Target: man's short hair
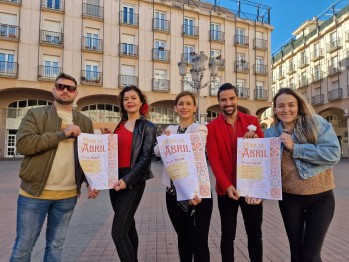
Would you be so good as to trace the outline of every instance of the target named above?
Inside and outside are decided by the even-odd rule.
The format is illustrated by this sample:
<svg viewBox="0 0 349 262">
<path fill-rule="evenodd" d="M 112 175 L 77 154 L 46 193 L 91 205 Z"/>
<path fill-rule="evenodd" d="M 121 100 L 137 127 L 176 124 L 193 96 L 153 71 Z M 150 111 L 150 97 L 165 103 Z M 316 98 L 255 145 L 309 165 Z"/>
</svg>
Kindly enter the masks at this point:
<svg viewBox="0 0 349 262">
<path fill-rule="evenodd" d="M 233 90 L 238 98 L 238 92 L 237 87 L 233 85 L 230 83 L 225 83 L 221 85 L 218 90 L 217 97 L 219 101 L 220 92 L 221 93 L 223 91 L 229 90 Z"/>
<path fill-rule="evenodd" d="M 63 72 L 62 72 L 56 77 L 55 82 L 56 83 L 59 79 L 63 78 L 61 79 L 65 79 L 73 81 L 75 84 L 75 86 L 77 86 L 77 82 L 75 78 Z"/>
</svg>

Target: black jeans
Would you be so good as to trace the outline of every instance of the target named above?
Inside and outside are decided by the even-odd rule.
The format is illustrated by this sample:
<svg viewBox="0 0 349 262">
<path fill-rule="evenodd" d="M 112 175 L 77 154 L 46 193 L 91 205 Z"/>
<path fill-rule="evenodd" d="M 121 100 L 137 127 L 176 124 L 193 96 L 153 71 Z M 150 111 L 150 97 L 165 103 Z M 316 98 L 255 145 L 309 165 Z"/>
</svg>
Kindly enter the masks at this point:
<svg viewBox="0 0 349 262">
<path fill-rule="evenodd" d="M 193 258 L 195 262 L 206 262 L 210 261 L 210 255 L 208 245 L 208 237 L 211 217 L 213 204 L 212 198 L 203 198 L 201 203 L 195 206 L 195 213 L 192 214 L 192 206 L 186 213 L 178 206 L 176 196 L 166 193 L 166 201 L 168 213 L 178 237 L 178 247 L 181 262 L 192 262 Z"/>
<path fill-rule="evenodd" d="M 283 193 L 283 200 L 278 202 L 289 241 L 291 253 L 291 262 L 321 262 L 321 249 L 328 229 L 333 217 L 335 208 L 335 201 L 332 189 L 331 190 L 320 194 L 308 195 L 298 195 Z"/>
<path fill-rule="evenodd" d="M 222 262 L 230 262 L 234 261 L 234 242 L 236 234 L 237 218 L 238 209 L 240 205 L 244 221 L 245 228 L 248 239 L 248 251 L 251 262 L 260 262 L 263 258 L 262 235 L 263 208 L 263 204 L 255 205 L 250 205 L 246 203 L 244 197 L 240 197 L 237 201 L 232 199 L 226 195 L 224 196 L 218 196 L 218 203 L 221 219 L 221 231 L 222 235 L 221 240 L 221 248 Z"/>
<path fill-rule="evenodd" d="M 122 262 L 133 262 L 138 261 L 137 255 L 138 247 L 138 235 L 136 230 L 136 226 L 134 216 L 143 195 L 145 187 L 145 182 L 140 182 L 132 186 L 132 189 L 128 188 L 118 191 L 113 190 L 115 189 L 110 189 L 110 198 L 112 206 L 114 211 L 114 215 L 112 227 L 112 237 L 116 247 L 119 257 Z M 119 169 L 119 178 L 123 178 L 122 177 L 125 171 L 124 169 Z"/>
</svg>

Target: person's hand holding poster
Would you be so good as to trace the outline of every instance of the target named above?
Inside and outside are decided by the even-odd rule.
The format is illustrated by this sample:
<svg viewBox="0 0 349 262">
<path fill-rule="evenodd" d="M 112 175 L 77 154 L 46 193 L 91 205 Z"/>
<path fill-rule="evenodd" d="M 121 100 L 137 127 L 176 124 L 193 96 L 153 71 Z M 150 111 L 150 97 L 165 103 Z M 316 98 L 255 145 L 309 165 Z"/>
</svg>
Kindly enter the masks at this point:
<svg viewBox="0 0 349 262">
<path fill-rule="evenodd" d="M 168 176 L 170 177 L 174 184 L 176 189 L 178 201 L 193 199 L 195 196 L 199 198 L 210 198 L 211 194 L 209 176 L 205 154 L 205 149 L 201 141 L 200 134 L 194 133 L 189 134 L 175 134 L 168 136 L 164 135 L 157 138 L 160 153 Z"/>
<path fill-rule="evenodd" d="M 264 199 L 282 200 L 281 175 L 281 166 L 280 149 L 281 143 L 279 138 L 260 138 L 250 139 L 238 138 L 237 161 L 237 190 L 240 196 L 246 196 Z"/>
<path fill-rule="evenodd" d="M 118 151 L 117 134 L 112 134 L 98 135 L 82 133 L 78 137 L 78 155 L 80 164 L 84 172 L 89 184 L 91 188 L 99 190 L 104 189 L 108 189 L 113 188 L 114 184 L 118 181 Z"/>
</svg>

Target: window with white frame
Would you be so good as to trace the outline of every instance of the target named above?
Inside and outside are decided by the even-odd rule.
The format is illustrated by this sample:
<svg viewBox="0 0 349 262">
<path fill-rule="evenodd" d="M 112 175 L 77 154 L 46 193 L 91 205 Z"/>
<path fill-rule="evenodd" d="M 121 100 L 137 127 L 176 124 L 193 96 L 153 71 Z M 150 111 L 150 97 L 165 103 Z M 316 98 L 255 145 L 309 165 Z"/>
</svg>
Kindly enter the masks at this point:
<svg viewBox="0 0 349 262">
<path fill-rule="evenodd" d="M 99 62 L 93 61 L 85 61 L 86 79 L 87 80 L 99 80 Z"/>
<path fill-rule="evenodd" d="M 265 97 L 263 97 L 264 87 L 264 83 L 260 81 L 257 81 L 256 84 L 256 89 L 255 94 L 257 99 L 261 99 Z"/>
<path fill-rule="evenodd" d="M 245 44 L 245 29 L 241 28 L 236 28 L 235 31 L 235 43 L 243 45 L 241 44 Z"/>
<path fill-rule="evenodd" d="M 58 44 L 62 43 L 62 39 L 60 31 L 61 31 L 61 23 L 57 21 L 48 20 L 44 20 L 44 29 L 43 33 L 42 38 L 43 41 L 55 44 Z"/>
<path fill-rule="evenodd" d="M 121 45 L 121 53 L 123 54 L 134 55 L 136 54 L 135 41 L 135 36 L 133 35 L 126 34 L 122 34 L 121 38 L 122 42 Z"/>
<path fill-rule="evenodd" d="M 216 58 L 221 56 L 221 51 L 220 50 L 216 50 L 212 49 L 210 53 L 211 57 Z"/>
<path fill-rule="evenodd" d="M 166 42 L 161 40 L 155 40 L 155 44 L 153 45 L 155 45 L 154 54 L 153 52 L 154 58 L 155 58 L 159 60 L 165 60 L 166 58 L 165 50 L 166 44 Z"/>
<path fill-rule="evenodd" d="M 13 74 L 15 69 L 16 69 L 15 62 L 15 51 L 10 50 L 6 50 L 0 49 L 0 74 Z"/>
<path fill-rule="evenodd" d="M 195 46 L 185 45 L 184 48 L 184 56 L 183 58 L 185 62 L 186 60 L 186 62 L 191 64 L 193 63 L 192 56 L 190 54 L 194 52 L 195 52 Z"/>
<path fill-rule="evenodd" d="M 247 90 L 245 89 L 246 85 L 245 82 L 247 81 L 243 79 L 237 79 L 236 81 L 236 85 L 238 93 L 238 97 L 247 97 Z"/>
<path fill-rule="evenodd" d="M 17 19 L 17 15 L 5 13 L 0 13 L 0 36 L 11 37 L 17 37 L 18 35 Z"/>
<path fill-rule="evenodd" d="M 49 78 L 56 78 L 60 72 L 59 64 L 60 58 L 61 57 L 49 55 L 44 55 L 43 58 L 44 66 L 42 71 L 40 72 L 43 74 L 42 77 Z"/>
<path fill-rule="evenodd" d="M 136 76 L 136 70 L 135 66 L 127 65 L 121 65 L 120 70 L 119 86 L 120 85 L 125 85 L 123 86 L 132 85 L 138 85 L 138 79 Z"/>
<path fill-rule="evenodd" d="M 165 91 L 167 87 L 166 86 L 166 70 L 155 69 L 154 72 L 154 87 L 156 90 Z"/>
<path fill-rule="evenodd" d="M 214 40 L 222 40 L 220 36 L 221 30 L 221 25 L 216 23 L 211 23 L 211 39 Z"/>
<path fill-rule="evenodd" d="M 192 18 L 185 17 L 184 20 L 184 34 L 189 35 L 194 35 L 195 33 L 195 20 Z"/>
<path fill-rule="evenodd" d="M 216 76 L 216 80 L 215 82 L 211 82 L 211 95 L 217 95 L 219 87 L 221 86 L 221 78 L 220 76 Z"/>
<path fill-rule="evenodd" d="M 45 7 L 53 9 L 60 10 L 62 7 L 61 8 L 62 4 L 62 0 L 44 0 L 45 4 Z"/>
<path fill-rule="evenodd" d="M 85 39 L 85 47 L 88 49 L 95 49 L 99 50 L 101 47 L 100 41 L 99 37 L 100 33 L 98 29 L 90 28 L 86 28 Z"/>
<path fill-rule="evenodd" d="M 166 26 L 166 13 L 160 11 L 156 11 L 155 14 L 155 25 L 154 23 L 155 29 L 163 30 L 166 30 L 167 29 Z"/>
<path fill-rule="evenodd" d="M 124 5 L 123 8 L 123 22 L 129 24 L 134 24 L 136 23 L 135 14 L 135 7 L 131 5 Z"/>
</svg>

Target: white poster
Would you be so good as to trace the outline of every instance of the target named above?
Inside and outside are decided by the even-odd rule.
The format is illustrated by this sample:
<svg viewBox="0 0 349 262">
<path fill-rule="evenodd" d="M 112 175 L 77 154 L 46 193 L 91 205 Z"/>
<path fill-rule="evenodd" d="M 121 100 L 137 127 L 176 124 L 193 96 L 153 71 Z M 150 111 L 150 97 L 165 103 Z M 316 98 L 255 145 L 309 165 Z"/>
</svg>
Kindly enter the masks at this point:
<svg viewBox="0 0 349 262">
<path fill-rule="evenodd" d="M 118 181 L 118 142 L 116 134 L 108 134 L 100 135 L 83 133 L 78 136 L 78 155 L 80 164 L 91 188 L 100 190 L 113 188 L 114 184 Z"/>
<path fill-rule="evenodd" d="M 280 149 L 281 143 L 280 138 L 262 138 L 250 139 L 238 138 L 237 155 L 237 190 L 240 196 L 246 196 L 264 199 L 281 200 L 282 198 L 281 173 L 281 162 Z"/>
<path fill-rule="evenodd" d="M 206 161 L 205 150 L 199 133 L 192 133 L 190 134 L 173 134 L 169 136 L 164 135 L 157 137 L 158 144 L 162 159 L 167 173 L 175 185 L 178 201 L 193 199 L 195 195 L 200 198 L 211 198 L 211 193 L 209 175 Z"/>
</svg>

